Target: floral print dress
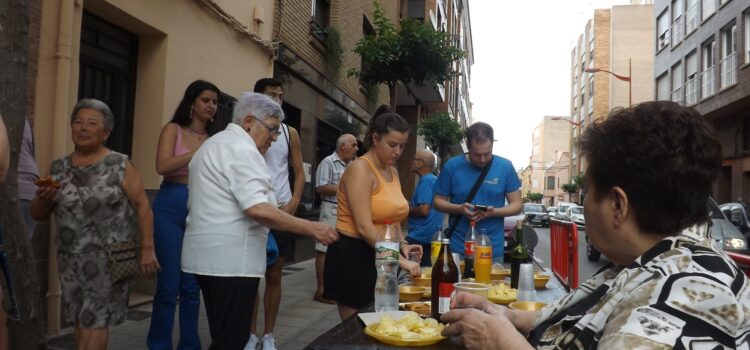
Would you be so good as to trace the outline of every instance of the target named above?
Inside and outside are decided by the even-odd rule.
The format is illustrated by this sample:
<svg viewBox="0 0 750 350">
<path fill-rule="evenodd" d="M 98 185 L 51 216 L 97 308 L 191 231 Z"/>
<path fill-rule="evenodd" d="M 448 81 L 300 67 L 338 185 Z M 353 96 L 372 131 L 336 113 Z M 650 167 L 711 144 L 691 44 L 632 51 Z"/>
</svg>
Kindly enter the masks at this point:
<svg viewBox="0 0 750 350">
<path fill-rule="evenodd" d="M 73 165 L 70 155 L 56 160 L 51 165 L 50 175 L 61 184 L 56 201 L 54 212 L 59 229 L 57 239 L 60 277 L 63 291 L 65 314 L 67 320 L 83 328 L 104 328 L 123 322 L 127 313 L 128 290 L 126 281 L 113 284 L 108 269 L 108 261 L 105 247 L 106 243 L 132 240 L 136 238 L 136 214 L 129 202 L 121 185 L 124 178 L 128 159 L 126 155 L 112 151 L 101 160 L 92 164 L 81 166 Z"/>
</svg>

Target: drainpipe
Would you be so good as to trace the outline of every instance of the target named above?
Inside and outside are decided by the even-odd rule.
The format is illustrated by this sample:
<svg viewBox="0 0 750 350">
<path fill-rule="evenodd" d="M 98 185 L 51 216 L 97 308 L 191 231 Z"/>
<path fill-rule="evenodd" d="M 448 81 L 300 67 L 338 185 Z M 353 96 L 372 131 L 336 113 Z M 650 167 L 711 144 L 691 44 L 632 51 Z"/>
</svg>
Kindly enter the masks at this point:
<svg viewBox="0 0 750 350">
<path fill-rule="evenodd" d="M 69 85 L 72 67 L 72 37 L 75 8 L 82 6 L 81 0 L 60 0 L 60 8 L 57 47 L 57 51 L 55 55 L 56 67 L 56 73 L 53 114 L 53 124 L 52 146 L 54 150 L 65 150 L 65 139 L 67 135 L 68 121 L 70 90 Z M 48 285 L 47 300 L 48 304 L 47 323 L 48 335 L 52 336 L 60 333 L 61 285 L 60 287 L 57 254 L 57 247 L 55 238 L 57 230 L 55 222 L 51 219 L 48 258 Z"/>
</svg>

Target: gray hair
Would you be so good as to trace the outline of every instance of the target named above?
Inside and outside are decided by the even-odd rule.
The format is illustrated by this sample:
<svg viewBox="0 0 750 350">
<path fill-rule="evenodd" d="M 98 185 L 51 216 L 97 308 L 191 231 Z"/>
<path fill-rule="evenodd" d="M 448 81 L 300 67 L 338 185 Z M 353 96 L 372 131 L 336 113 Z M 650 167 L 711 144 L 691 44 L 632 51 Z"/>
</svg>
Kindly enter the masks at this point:
<svg viewBox="0 0 750 350">
<path fill-rule="evenodd" d="M 353 136 L 355 135 L 349 134 L 341 134 L 337 140 L 336 145 L 336 149 L 340 149 L 342 145 L 346 142 L 347 139 L 351 138 L 355 140 L 356 142 L 356 137 Z"/>
<path fill-rule="evenodd" d="M 71 125 L 80 110 L 85 109 L 91 109 L 97 111 L 102 114 L 103 118 L 103 124 L 105 131 L 109 132 L 113 130 L 115 122 L 114 116 L 110 108 L 103 102 L 99 100 L 91 98 L 92 99 L 81 99 L 75 106 L 71 114 L 70 119 Z"/>
<path fill-rule="evenodd" d="M 239 98 L 236 103 L 233 110 L 233 116 L 232 123 L 242 126 L 246 117 L 250 115 L 261 121 L 269 117 L 278 117 L 280 121 L 283 121 L 285 117 L 282 109 L 280 105 L 265 94 L 249 92 L 244 92 Z"/>
</svg>

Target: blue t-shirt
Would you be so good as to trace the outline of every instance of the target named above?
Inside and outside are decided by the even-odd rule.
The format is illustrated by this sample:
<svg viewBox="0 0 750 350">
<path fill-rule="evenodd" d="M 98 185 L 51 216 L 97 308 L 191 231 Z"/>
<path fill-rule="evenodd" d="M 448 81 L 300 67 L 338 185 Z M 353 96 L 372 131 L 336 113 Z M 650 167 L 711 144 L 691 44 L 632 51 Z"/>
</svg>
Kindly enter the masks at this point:
<svg viewBox="0 0 750 350">
<path fill-rule="evenodd" d="M 410 203 L 411 208 L 424 204 L 430 205 L 429 214 L 424 217 L 409 217 L 408 222 L 409 227 L 408 236 L 422 243 L 430 243 L 433 234 L 442 226 L 444 214 L 437 211 L 433 208 L 434 188 L 437 178 L 433 173 L 428 173 L 420 177 Z"/>
<path fill-rule="evenodd" d="M 490 206 L 497 208 L 504 207 L 507 194 L 519 190 L 521 184 L 512 164 L 509 160 L 495 155 L 492 165 L 483 183 L 479 188 L 471 203 Z M 460 155 L 449 160 L 444 166 L 435 186 L 435 194 L 450 198 L 451 203 L 462 205 L 481 172 L 481 168 L 475 166 L 469 162 L 465 155 Z M 483 219 L 477 223 L 476 230 L 486 229 L 493 245 L 493 258 L 500 252 L 504 252 L 504 218 L 497 217 Z M 469 226 L 469 220 L 463 216 L 452 235 L 451 240 L 451 250 L 455 253 L 463 253 L 465 235 Z M 449 219 L 454 221 L 454 216 Z"/>
</svg>

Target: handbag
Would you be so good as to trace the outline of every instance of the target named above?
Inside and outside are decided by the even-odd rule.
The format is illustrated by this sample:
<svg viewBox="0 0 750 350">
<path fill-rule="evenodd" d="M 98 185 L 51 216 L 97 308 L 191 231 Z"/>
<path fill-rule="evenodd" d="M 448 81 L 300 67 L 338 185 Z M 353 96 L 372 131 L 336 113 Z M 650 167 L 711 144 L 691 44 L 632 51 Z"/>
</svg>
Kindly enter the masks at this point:
<svg viewBox="0 0 750 350">
<path fill-rule="evenodd" d="M 108 267 L 110 274 L 113 283 L 131 279 L 137 277 L 140 273 L 140 267 L 138 254 L 140 249 L 139 243 L 135 240 L 116 242 L 104 243 L 104 247 L 108 260 Z M 78 196 L 82 203 L 85 202 L 80 191 L 76 188 Z"/>
<path fill-rule="evenodd" d="M 494 159 L 494 155 L 490 161 L 482 170 L 480 174 L 463 203 L 467 203 L 472 201 L 478 190 L 481 185 L 486 177 L 487 174 L 492 165 Z M 456 217 L 455 215 L 450 215 L 453 219 L 449 228 L 444 232 L 446 237 L 450 239 L 454 230 L 465 215 L 460 215 Z"/>
<path fill-rule="evenodd" d="M 137 241 L 133 240 L 129 241 L 117 242 L 105 244 L 105 248 L 109 262 L 109 270 L 113 283 L 131 279 L 137 277 L 140 273 L 140 266 L 138 256 L 140 247 Z"/>
</svg>

